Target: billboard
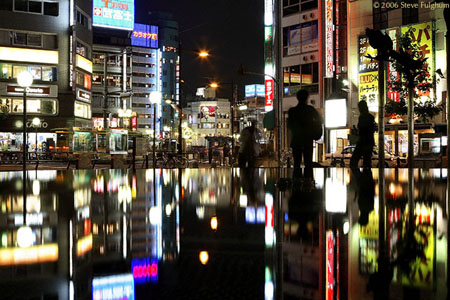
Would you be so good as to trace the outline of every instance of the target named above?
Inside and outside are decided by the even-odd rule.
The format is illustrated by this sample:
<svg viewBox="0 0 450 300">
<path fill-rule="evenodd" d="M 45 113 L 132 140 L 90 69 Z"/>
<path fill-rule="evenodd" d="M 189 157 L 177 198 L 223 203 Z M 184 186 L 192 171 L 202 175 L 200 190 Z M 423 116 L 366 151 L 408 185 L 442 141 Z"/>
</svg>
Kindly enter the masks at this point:
<svg viewBox="0 0 450 300">
<path fill-rule="evenodd" d="M 245 85 L 245 96 L 246 98 L 255 97 L 265 97 L 265 85 L 263 84 L 254 84 L 250 85 Z"/>
<path fill-rule="evenodd" d="M 93 0 L 93 18 L 92 23 L 94 26 L 112 28 L 132 31 L 134 27 L 134 0 Z"/>
<path fill-rule="evenodd" d="M 131 37 L 131 45 L 136 46 L 152 48 L 158 48 L 158 27 L 156 26 L 136 23 L 135 22 L 133 31 Z"/>
<path fill-rule="evenodd" d="M 92 290 L 93 300 L 101 300 L 105 299 L 116 300 L 120 300 L 124 299 L 133 300 L 135 299 L 134 294 L 134 280 L 132 274 L 117 274 L 119 275 L 114 275 L 102 277 L 94 277 L 92 283 Z"/>
</svg>

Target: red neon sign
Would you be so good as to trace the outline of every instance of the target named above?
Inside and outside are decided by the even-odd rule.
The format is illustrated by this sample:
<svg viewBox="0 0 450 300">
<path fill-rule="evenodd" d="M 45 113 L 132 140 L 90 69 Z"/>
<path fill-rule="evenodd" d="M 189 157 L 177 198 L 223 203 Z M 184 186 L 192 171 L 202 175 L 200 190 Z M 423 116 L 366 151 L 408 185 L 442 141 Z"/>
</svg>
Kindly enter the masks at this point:
<svg viewBox="0 0 450 300">
<path fill-rule="evenodd" d="M 273 104 L 273 80 L 271 79 L 266 79 L 265 82 L 265 106 L 267 107 L 271 107 Z"/>
</svg>

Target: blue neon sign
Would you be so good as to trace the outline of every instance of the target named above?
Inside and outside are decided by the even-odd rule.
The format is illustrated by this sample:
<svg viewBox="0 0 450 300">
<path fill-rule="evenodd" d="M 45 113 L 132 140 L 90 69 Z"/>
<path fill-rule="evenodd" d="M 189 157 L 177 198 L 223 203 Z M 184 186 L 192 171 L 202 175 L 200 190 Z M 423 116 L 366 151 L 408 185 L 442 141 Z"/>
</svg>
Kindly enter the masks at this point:
<svg viewBox="0 0 450 300">
<path fill-rule="evenodd" d="M 143 283 L 151 281 L 152 282 L 158 282 L 158 263 L 157 259 L 144 258 L 140 259 L 136 258 L 131 260 L 131 264 L 132 272 L 135 283 Z"/>
<path fill-rule="evenodd" d="M 156 26 L 136 23 L 135 22 L 133 31 L 131 35 L 131 45 L 136 46 L 154 48 L 158 48 L 158 27 Z"/>
<path fill-rule="evenodd" d="M 134 15 L 135 13 L 134 0 L 93 0 L 93 18 L 92 22 L 94 26 L 104 27 L 127 30 L 133 30 L 134 24 Z"/>
</svg>

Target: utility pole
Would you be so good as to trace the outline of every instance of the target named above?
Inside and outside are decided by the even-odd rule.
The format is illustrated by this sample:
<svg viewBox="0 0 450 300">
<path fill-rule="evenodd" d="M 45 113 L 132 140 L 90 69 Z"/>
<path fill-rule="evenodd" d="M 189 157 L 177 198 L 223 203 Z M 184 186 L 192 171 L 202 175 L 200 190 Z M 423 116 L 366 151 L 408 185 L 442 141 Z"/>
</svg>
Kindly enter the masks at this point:
<svg viewBox="0 0 450 300">
<path fill-rule="evenodd" d="M 104 60 L 103 77 L 104 81 L 103 98 L 103 125 L 105 132 L 108 128 L 107 117 L 107 98 L 108 94 L 107 77 L 107 67 L 108 53 L 105 52 L 104 55 Z"/>
</svg>

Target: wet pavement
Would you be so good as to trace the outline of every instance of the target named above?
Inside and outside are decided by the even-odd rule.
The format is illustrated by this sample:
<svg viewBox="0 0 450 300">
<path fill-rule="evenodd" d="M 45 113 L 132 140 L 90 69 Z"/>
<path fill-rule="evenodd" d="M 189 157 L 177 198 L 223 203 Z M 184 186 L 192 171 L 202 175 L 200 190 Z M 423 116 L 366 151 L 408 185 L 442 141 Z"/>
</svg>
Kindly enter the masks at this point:
<svg viewBox="0 0 450 300">
<path fill-rule="evenodd" d="M 221 169 L 73 170 L 28 171 L 25 186 L 22 172 L 0 172 L 0 299 L 447 299 L 448 281 L 448 182 L 446 169 L 376 169 L 314 168 L 314 181 L 294 177 L 291 169 Z"/>
</svg>

